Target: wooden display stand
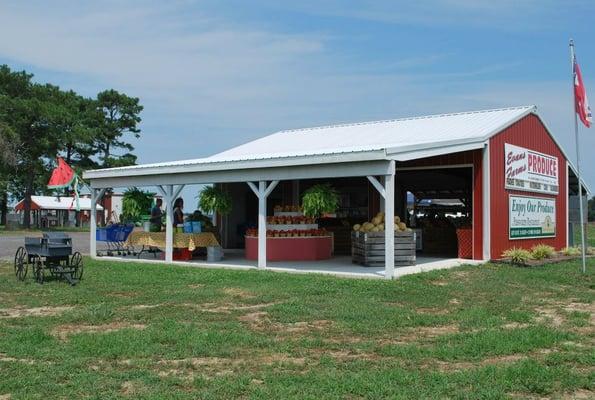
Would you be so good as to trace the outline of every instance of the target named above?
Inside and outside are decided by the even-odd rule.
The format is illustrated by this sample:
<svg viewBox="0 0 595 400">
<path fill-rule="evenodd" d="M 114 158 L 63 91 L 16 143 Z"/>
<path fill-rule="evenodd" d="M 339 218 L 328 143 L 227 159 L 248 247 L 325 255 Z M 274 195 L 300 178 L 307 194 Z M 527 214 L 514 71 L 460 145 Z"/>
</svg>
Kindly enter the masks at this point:
<svg viewBox="0 0 595 400">
<path fill-rule="evenodd" d="M 352 262 L 358 264 L 370 267 L 384 266 L 385 262 L 385 232 L 352 232 Z M 416 260 L 416 247 L 415 232 L 400 232 L 395 232 L 394 247 L 394 254 L 395 266 L 405 266 L 414 265 Z"/>
<path fill-rule="evenodd" d="M 330 259 L 332 252 L 332 236 L 314 236 L 310 237 L 267 237 L 267 261 L 313 261 Z M 258 237 L 252 236 L 245 236 L 245 257 L 250 260 L 258 260 Z"/>
<path fill-rule="evenodd" d="M 295 224 L 273 224 L 267 223 L 267 231 L 274 231 L 274 236 L 267 236 L 266 242 L 267 252 L 266 260 L 271 261 L 313 261 L 330 259 L 333 251 L 333 236 L 325 233 L 318 236 L 301 236 L 288 235 L 290 232 L 318 230 L 318 224 L 307 224 L 303 223 Z M 258 237 L 251 235 L 245 235 L 245 258 L 251 260 L 258 260 Z M 303 217 L 303 213 L 298 211 L 274 211 L 274 217 Z"/>
</svg>

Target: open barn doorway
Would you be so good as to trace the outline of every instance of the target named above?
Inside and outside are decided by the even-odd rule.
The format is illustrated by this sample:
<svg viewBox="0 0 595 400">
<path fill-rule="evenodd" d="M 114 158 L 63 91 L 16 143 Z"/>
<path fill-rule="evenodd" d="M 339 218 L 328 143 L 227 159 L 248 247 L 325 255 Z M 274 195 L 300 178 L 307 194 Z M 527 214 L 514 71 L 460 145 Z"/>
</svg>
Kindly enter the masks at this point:
<svg viewBox="0 0 595 400">
<path fill-rule="evenodd" d="M 412 227 L 417 233 L 417 247 L 419 254 L 427 256 L 444 257 L 457 257 L 458 251 L 457 228 L 471 228 L 473 213 L 473 186 L 472 182 L 473 172 L 472 167 L 446 167 L 432 168 L 425 167 L 405 169 L 397 172 L 397 189 L 400 193 L 394 197 L 403 201 L 395 205 L 398 215 L 405 215 L 407 219 L 407 225 Z"/>
</svg>

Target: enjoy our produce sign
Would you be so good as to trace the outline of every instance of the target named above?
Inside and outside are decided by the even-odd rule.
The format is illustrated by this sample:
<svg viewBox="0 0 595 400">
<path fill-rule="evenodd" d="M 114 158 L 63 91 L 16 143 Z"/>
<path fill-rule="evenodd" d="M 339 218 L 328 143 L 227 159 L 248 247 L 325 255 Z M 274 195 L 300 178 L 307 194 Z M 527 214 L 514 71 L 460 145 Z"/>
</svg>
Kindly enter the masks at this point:
<svg viewBox="0 0 595 400">
<path fill-rule="evenodd" d="M 556 203 L 554 199 L 512 195 L 509 195 L 509 239 L 516 239 L 539 238 L 548 237 L 555 237 L 556 227 Z"/>
<path fill-rule="evenodd" d="M 558 158 L 521 147 L 505 143 L 504 163 L 505 173 L 505 188 L 533 192 L 553 194 L 558 194 L 559 189 L 558 176 L 559 165 L 558 164 Z"/>
</svg>

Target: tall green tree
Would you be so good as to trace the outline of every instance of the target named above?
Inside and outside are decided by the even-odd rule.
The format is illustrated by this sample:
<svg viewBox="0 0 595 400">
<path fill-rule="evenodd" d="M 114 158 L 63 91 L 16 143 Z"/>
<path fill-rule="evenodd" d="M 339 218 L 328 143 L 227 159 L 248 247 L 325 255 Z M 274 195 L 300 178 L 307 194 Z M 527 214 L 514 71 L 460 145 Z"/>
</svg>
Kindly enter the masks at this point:
<svg viewBox="0 0 595 400">
<path fill-rule="evenodd" d="M 23 71 L 12 71 L 7 65 L 0 65 L 0 174 L 0 210 L 5 217 L 9 195 L 24 200 L 24 225 L 29 228 L 31 201 L 31 195 L 48 193 L 47 183 L 57 155 L 61 155 L 77 171 L 102 167 L 130 165 L 136 163 L 136 156 L 131 152 L 135 149 L 128 141 L 128 135 L 140 136 L 139 115 L 143 108 L 139 103 L 139 99 L 130 97 L 112 89 L 99 93 L 96 99 L 85 98 L 72 91 L 64 91 L 54 85 L 37 83 L 32 80 L 33 76 Z"/>
<path fill-rule="evenodd" d="M 72 93 L 68 94 L 56 86 L 32 82 L 32 75 L 25 72 L 12 71 L 6 66 L 0 66 L 0 122 L 9 128 L 14 134 L 14 142 L 18 143 L 14 152 L 15 162 L 9 177 L 9 190 L 15 197 L 24 199 L 24 225 L 27 229 L 30 224 L 31 196 L 38 193 L 43 193 L 47 191 L 46 185 L 54 158 L 64 149 L 66 136 L 65 133 L 65 122 L 73 117 L 70 113 L 67 99 L 75 97 Z"/>
<path fill-rule="evenodd" d="M 56 110 L 54 117 L 55 129 L 59 130 L 61 143 L 60 144 L 62 155 L 66 162 L 74 168 L 83 169 L 88 169 L 97 168 L 98 164 L 93 158 L 96 151 L 93 145 L 98 129 L 98 122 L 100 115 L 97 109 L 97 103 L 93 99 L 85 98 L 72 91 L 67 91 L 58 93 L 55 104 Z"/>
<path fill-rule="evenodd" d="M 8 125 L 0 122 L 0 225 L 5 225 L 8 211 L 8 203 L 9 199 L 8 194 L 8 189 L 10 177 L 16 164 L 16 151 L 17 147 L 16 138 L 13 132 Z"/>
<path fill-rule="evenodd" d="M 126 136 L 132 135 L 136 138 L 140 138 L 140 130 L 139 125 L 141 121 L 140 114 L 144 108 L 139 102 L 138 98 L 130 97 L 115 90 L 111 89 L 98 93 L 96 103 L 101 117 L 98 121 L 97 133 L 94 144 L 102 167 L 113 167 L 131 165 L 136 162 L 136 157 L 131 153 L 134 149 L 133 145 L 127 142 Z M 118 153 L 124 151 L 123 155 Z"/>
</svg>

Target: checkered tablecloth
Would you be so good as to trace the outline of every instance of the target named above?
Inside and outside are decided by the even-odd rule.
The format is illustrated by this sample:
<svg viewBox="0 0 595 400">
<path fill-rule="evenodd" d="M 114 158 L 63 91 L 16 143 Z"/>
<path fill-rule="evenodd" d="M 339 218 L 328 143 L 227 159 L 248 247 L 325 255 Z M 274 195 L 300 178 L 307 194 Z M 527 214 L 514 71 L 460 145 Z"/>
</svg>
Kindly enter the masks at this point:
<svg viewBox="0 0 595 400">
<path fill-rule="evenodd" d="M 221 246 L 212 232 L 205 232 L 201 233 L 173 233 L 173 248 L 186 248 L 192 251 L 199 247 Z M 129 236 L 126 243 L 129 246 L 150 246 L 164 249 L 166 240 L 165 232 L 155 232 L 133 231 Z"/>
</svg>

